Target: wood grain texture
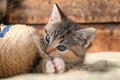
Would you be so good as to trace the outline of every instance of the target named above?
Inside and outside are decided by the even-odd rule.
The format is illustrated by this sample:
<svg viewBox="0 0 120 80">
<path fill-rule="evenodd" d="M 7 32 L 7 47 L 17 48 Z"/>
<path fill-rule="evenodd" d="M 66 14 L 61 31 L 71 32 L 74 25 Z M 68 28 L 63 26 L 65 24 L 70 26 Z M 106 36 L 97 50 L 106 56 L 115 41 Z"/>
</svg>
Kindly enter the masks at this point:
<svg viewBox="0 0 120 80">
<path fill-rule="evenodd" d="M 68 17 L 72 20 L 78 23 L 97 23 L 114 22 L 120 22 L 120 0 L 18 0 L 15 5 L 10 9 L 8 9 L 7 18 L 7 22 L 10 23 L 18 23 L 35 24 L 46 24 L 49 18 L 53 7 L 53 3 L 57 3 L 65 14 Z"/>
<path fill-rule="evenodd" d="M 0 20 L 4 17 L 7 5 L 7 0 L 0 0 Z"/>
</svg>

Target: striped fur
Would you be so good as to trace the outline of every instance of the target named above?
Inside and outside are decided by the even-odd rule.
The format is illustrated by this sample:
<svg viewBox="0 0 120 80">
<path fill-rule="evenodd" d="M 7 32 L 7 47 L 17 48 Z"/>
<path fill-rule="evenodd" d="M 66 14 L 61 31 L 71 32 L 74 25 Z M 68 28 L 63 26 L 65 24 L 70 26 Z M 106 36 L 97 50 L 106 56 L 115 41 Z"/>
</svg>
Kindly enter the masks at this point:
<svg viewBox="0 0 120 80">
<path fill-rule="evenodd" d="M 66 66 L 77 64 L 82 64 L 84 60 L 85 56 L 85 53 L 88 46 L 89 46 L 93 39 L 95 35 L 95 30 L 94 28 L 90 28 L 82 29 L 73 22 L 66 18 L 60 9 L 57 5 L 58 4 L 54 4 L 54 6 L 51 16 L 47 25 L 45 26 L 44 39 L 48 45 L 47 46 L 46 50 L 47 54 L 51 56 L 52 57 L 60 57 L 64 60 L 67 65 Z M 60 51 L 58 48 L 59 44 L 60 45 L 67 47 L 68 48 L 64 51 Z M 46 40 L 46 36 L 49 36 L 50 39 L 49 42 Z"/>
</svg>

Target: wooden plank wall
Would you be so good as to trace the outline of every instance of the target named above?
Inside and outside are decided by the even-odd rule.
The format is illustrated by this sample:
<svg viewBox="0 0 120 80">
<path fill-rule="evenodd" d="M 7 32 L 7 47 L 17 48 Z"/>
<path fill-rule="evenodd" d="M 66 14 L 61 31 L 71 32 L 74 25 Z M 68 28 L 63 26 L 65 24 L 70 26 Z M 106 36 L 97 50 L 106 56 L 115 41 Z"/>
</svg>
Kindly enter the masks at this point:
<svg viewBox="0 0 120 80">
<path fill-rule="evenodd" d="M 0 21 L 4 16 L 6 11 L 7 1 L 8 0 L 0 0 Z"/>
<path fill-rule="evenodd" d="M 98 30 L 97 31 L 96 37 L 92 45 L 89 49 L 88 52 L 108 51 L 120 51 L 120 0 L 9 0 L 9 3 L 14 2 L 13 6 L 12 7 L 7 9 L 6 18 L 5 17 L 6 23 L 18 24 L 16 23 L 24 24 L 28 24 L 36 26 L 38 29 L 40 34 L 42 32 L 41 30 L 47 22 L 50 16 L 52 10 L 53 4 L 53 3 L 57 3 L 68 18 L 75 22 L 79 25 L 84 28 L 87 27 L 94 27 Z M 9 5 L 8 6 L 9 8 Z"/>
<path fill-rule="evenodd" d="M 53 3 L 57 3 L 65 14 L 72 20 L 78 23 L 91 23 L 112 22 L 120 22 L 120 0 L 10 0 L 13 1 L 17 1 L 15 5 L 12 9 L 11 7 L 10 13 L 8 15 L 8 21 L 12 23 L 21 23 L 38 24 L 43 24 L 47 23 L 49 17 L 51 13 Z"/>
</svg>

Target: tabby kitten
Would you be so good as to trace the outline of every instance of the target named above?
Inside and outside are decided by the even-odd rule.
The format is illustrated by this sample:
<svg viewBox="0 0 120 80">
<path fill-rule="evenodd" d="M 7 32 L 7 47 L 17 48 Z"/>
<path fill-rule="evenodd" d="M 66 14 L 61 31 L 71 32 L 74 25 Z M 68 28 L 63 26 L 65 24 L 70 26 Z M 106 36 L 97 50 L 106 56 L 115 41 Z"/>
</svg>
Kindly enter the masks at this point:
<svg viewBox="0 0 120 80">
<path fill-rule="evenodd" d="M 82 29 L 73 22 L 66 18 L 62 11 L 60 9 L 57 5 L 57 4 L 52 5 L 54 6 L 51 16 L 47 25 L 45 26 L 44 31 L 44 39 L 47 45 L 46 49 L 46 53 L 52 58 L 52 61 L 49 62 L 49 67 L 46 72 L 49 73 L 60 72 L 64 72 L 64 71 L 72 68 L 77 67 L 82 65 L 84 60 L 87 47 L 88 47 L 93 40 L 95 36 L 96 29 L 94 28 L 90 28 Z M 39 67 L 38 68 L 39 70 Z"/>
</svg>

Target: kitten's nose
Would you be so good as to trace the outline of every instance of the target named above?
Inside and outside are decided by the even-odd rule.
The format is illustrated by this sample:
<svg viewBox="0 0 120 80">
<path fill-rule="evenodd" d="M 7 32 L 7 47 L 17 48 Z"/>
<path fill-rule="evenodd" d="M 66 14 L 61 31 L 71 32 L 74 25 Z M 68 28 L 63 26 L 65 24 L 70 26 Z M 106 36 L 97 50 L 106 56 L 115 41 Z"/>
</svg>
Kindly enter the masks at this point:
<svg viewBox="0 0 120 80">
<path fill-rule="evenodd" d="M 48 54 L 52 53 L 57 49 L 55 48 L 47 48 L 46 51 Z"/>
</svg>

